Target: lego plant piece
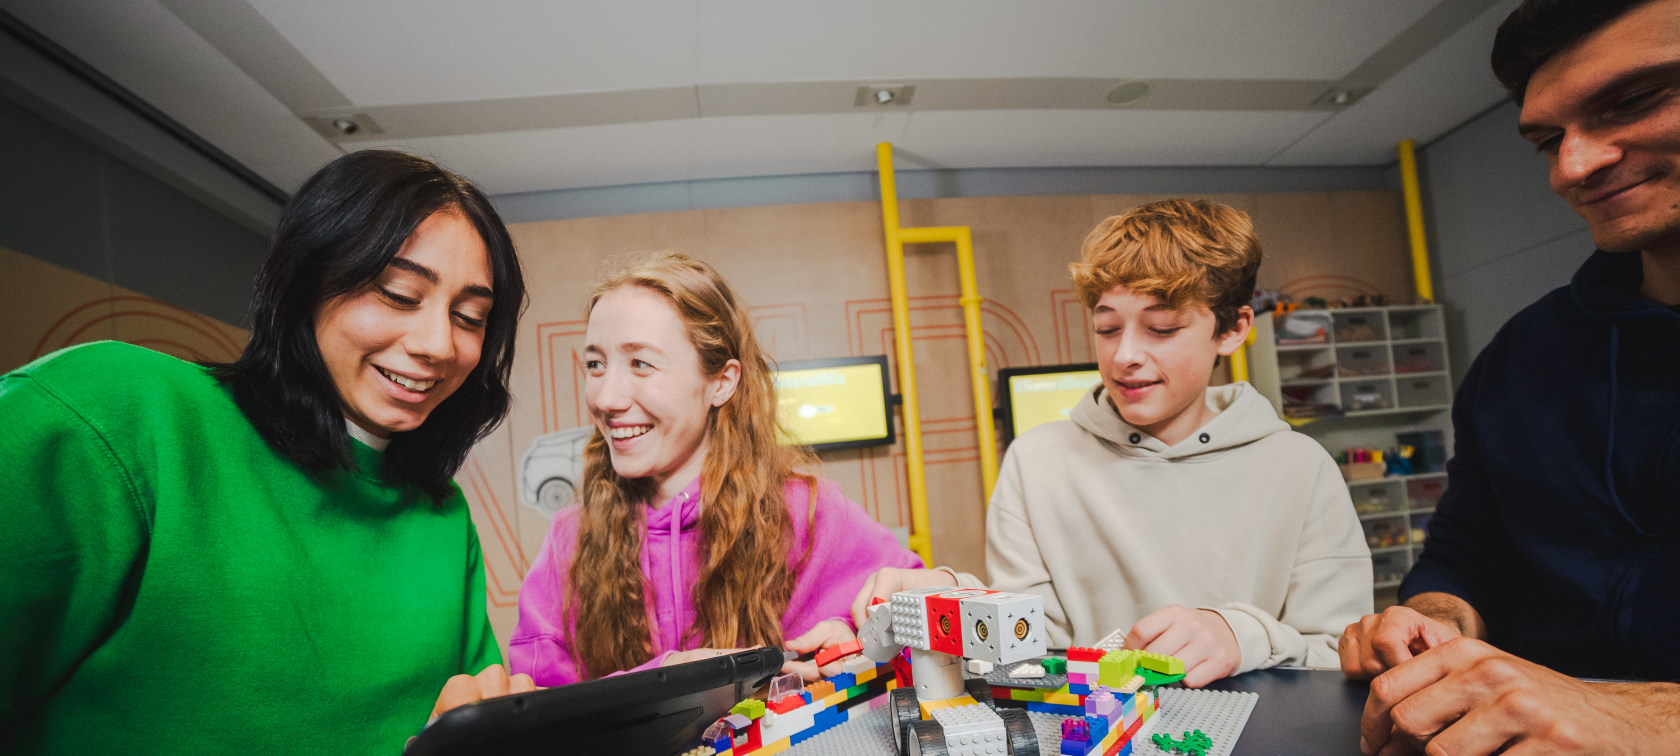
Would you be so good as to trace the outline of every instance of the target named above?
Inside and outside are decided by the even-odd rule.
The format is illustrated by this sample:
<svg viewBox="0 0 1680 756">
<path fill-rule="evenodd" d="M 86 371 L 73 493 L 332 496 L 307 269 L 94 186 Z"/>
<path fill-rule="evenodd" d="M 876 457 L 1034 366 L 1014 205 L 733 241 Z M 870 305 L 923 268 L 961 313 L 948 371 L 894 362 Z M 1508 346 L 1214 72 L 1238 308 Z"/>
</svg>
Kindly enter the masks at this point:
<svg viewBox="0 0 1680 756">
<path fill-rule="evenodd" d="M 1047 674 L 1067 674 L 1067 659 L 1058 657 L 1045 657 L 1039 661 Z"/>
</svg>

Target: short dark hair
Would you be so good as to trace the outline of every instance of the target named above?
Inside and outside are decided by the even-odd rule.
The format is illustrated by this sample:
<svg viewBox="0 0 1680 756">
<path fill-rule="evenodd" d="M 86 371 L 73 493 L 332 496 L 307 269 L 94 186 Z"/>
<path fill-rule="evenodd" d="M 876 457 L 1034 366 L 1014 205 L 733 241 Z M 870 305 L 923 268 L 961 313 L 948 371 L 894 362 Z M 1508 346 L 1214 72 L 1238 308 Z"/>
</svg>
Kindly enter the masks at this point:
<svg viewBox="0 0 1680 756">
<path fill-rule="evenodd" d="M 377 472 L 392 484 L 416 486 L 439 503 L 451 493 L 450 481 L 474 444 L 501 422 L 510 407 L 509 377 L 513 360 L 517 322 L 526 300 L 523 277 L 510 235 L 486 195 L 466 179 L 423 158 L 396 151 L 366 149 L 338 158 L 307 179 L 283 210 L 277 224 L 271 255 L 258 276 L 251 305 L 252 337 L 241 355 L 234 363 L 212 366 L 256 429 L 274 448 L 304 469 L 317 472 L 354 465 L 342 402 L 314 337 L 314 316 L 320 304 L 368 285 L 385 269 L 420 223 L 438 211 L 456 211 L 476 229 L 488 252 L 493 296 L 479 362 L 456 391 L 437 406 L 416 430 L 394 434 L 384 456 L 385 470 Z"/>
<path fill-rule="evenodd" d="M 1637 7 L 1653 0 L 1525 0 L 1521 6 L 1508 15 L 1496 34 L 1490 62 L 1495 75 L 1518 106 L 1523 103 L 1529 81 L 1536 70 L 1560 51 Z"/>
</svg>

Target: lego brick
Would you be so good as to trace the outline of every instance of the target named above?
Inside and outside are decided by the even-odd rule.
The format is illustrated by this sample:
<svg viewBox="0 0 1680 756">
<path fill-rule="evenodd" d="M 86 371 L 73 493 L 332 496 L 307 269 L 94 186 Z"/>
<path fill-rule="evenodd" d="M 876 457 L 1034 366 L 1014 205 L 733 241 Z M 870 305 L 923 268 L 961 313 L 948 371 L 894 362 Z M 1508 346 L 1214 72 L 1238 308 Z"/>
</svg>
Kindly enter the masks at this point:
<svg viewBox="0 0 1680 756">
<path fill-rule="evenodd" d="M 818 667 L 822 667 L 845 657 L 861 653 L 863 646 L 862 642 L 854 638 L 839 645 L 824 649 L 818 652 L 815 657 L 815 662 Z"/>
<path fill-rule="evenodd" d="M 1046 647 L 1043 614 L 1043 597 L 1035 595 L 1006 593 L 992 593 L 962 600 L 963 651 L 965 656 L 984 659 L 995 664 L 1009 664 L 1043 655 Z"/>
<path fill-rule="evenodd" d="M 867 682 L 862 676 L 866 673 L 872 678 L 876 669 L 876 663 L 862 656 L 853 656 L 842 663 L 841 672 L 852 674 Z"/>
<path fill-rule="evenodd" d="M 1083 707 L 1083 697 L 1066 691 L 1054 691 L 1045 693 L 1043 699 L 1045 703 L 1052 704 Z"/>
<path fill-rule="evenodd" d="M 1136 672 L 1136 667 L 1140 652 L 1125 650 L 1108 652 L 1099 662 L 1099 682 L 1110 687 L 1117 688 L 1125 684 Z"/>
<path fill-rule="evenodd" d="M 1144 680 L 1142 676 L 1135 675 L 1126 680 L 1124 684 L 1115 689 L 1117 692 L 1122 694 L 1131 695 L 1136 694 L 1144 684 Z"/>
<path fill-rule="evenodd" d="M 1039 660 L 1041 665 L 1047 674 L 1066 674 L 1067 670 L 1067 661 L 1065 658 L 1050 656 Z"/>
<path fill-rule="evenodd" d="M 930 648 L 935 651 L 959 656 L 963 655 L 961 627 L 961 604 L 960 599 L 942 595 L 927 597 L 928 641 Z M 949 593 L 960 593 L 958 590 Z"/>
<path fill-rule="evenodd" d="M 1042 678 L 1046 676 L 1045 670 L 1039 665 L 1030 662 L 1026 662 L 1010 668 L 1008 672 L 1009 677 L 1013 679 L 1023 679 Z"/>
<path fill-rule="evenodd" d="M 842 689 L 829 694 L 822 699 L 824 706 L 833 706 L 845 701 L 849 697 L 846 690 Z"/>
<path fill-rule="evenodd" d="M 768 702 L 765 705 L 769 712 L 777 714 L 784 714 L 788 712 L 801 707 L 809 703 L 798 696 L 789 695 L 775 701 Z"/>
<path fill-rule="evenodd" d="M 932 712 L 941 709 L 960 706 L 974 705 L 978 703 L 970 696 L 964 695 L 935 701 L 919 701 L 921 714 L 924 719 L 933 718 Z"/>
<path fill-rule="evenodd" d="M 939 722 L 944 731 L 946 749 L 949 756 L 979 756 L 1001 753 L 1008 749 L 1008 736 L 1002 719 L 989 707 L 977 704 L 966 706 L 950 707 L 934 711 L 934 719 Z"/>
<path fill-rule="evenodd" d="M 788 738 L 811 727 L 816 713 L 826 708 L 821 704 L 814 703 L 799 707 L 786 713 L 769 712 L 759 720 L 761 742 L 771 743 Z"/>
<path fill-rule="evenodd" d="M 1067 687 L 1068 692 L 1082 696 L 1088 695 L 1092 692 L 1092 687 L 1088 685 L 1069 683 Z"/>
<path fill-rule="evenodd" d="M 983 676 L 992 671 L 996 667 L 990 662 L 979 659 L 971 659 L 966 662 L 966 670 L 971 673 Z"/>
<path fill-rule="evenodd" d="M 1183 661 L 1178 658 L 1156 653 L 1143 652 L 1139 664 L 1146 669 L 1167 675 L 1179 675 L 1185 673 Z"/>
<path fill-rule="evenodd" d="M 833 683 L 827 680 L 822 680 L 812 683 L 806 687 L 806 691 L 815 699 L 821 699 L 833 693 L 834 689 Z"/>
<path fill-rule="evenodd" d="M 857 684 L 854 674 L 849 673 L 843 673 L 827 678 L 837 691 L 852 687 Z"/>
<path fill-rule="evenodd" d="M 788 749 L 791 745 L 791 739 L 785 738 L 768 745 L 767 745 L 753 752 L 754 756 L 772 756 Z"/>
<path fill-rule="evenodd" d="M 1066 658 L 1070 662 L 1080 661 L 1087 662 L 1095 662 L 1100 660 L 1104 652 L 1095 648 L 1074 646 L 1068 649 Z"/>
<path fill-rule="evenodd" d="M 764 701 L 757 699 L 747 699 L 738 703 L 731 709 L 731 713 L 739 714 L 750 719 L 755 719 L 763 716 L 766 710 L 766 706 Z"/>
<path fill-rule="evenodd" d="M 1045 691 L 1041 690 L 1025 689 L 1012 689 L 1009 697 L 1011 700 L 1031 702 L 1044 702 Z"/>
<path fill-rule="evenodd" d="M 1083 707 L 1067 705 L 1062 705 L 1040 702 L 1029 702 L 1027 706 L 1029 712 L 1035 711 L 1045 713 L 1058 714 L 1066 716 L 1083 716 Z"/>
</svg>

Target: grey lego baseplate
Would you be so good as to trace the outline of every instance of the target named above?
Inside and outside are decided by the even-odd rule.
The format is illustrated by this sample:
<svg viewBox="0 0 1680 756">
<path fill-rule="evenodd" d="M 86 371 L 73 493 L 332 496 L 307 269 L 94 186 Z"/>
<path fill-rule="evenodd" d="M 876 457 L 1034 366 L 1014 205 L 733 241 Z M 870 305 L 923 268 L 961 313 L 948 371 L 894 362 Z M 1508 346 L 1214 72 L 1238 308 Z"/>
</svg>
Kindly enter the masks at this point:
<svg viewBox="0 0 1680 756">
<path fill-rule="evenodd" d="M 1044 658 L 1065 658 L 1065 655 L 1056 655 L 1052 654 L 1006 665 L 999 665 L 984 675 L 978 675 L 964 670 L 965 679 L 982 678 L 992 685 L 1028 689 L 1038 689 L 1053 690 L 1062 687 L 1068 681 L 1065 674 L 1046 673 L 1043 677 L 1033 678 L 1013 678 L 1008 675 L 1008 670 L 1025 663 L 1038 664 Z"/>
<path fill-rule="evenodd" d="M 1199 729 L 1212 739 L 1213 745 L 1206 756 L 1229 756 L 1258 700 L 1258 695 L 1250 692 L 1214 691 L 1177 688 L 1159 688 L 1161 707 L 1132 739 L 1132 752 L 1137 756 L 1171 755 L 1153 745 L 1148 736 L 1156 732 L 1166 733 L 1177 740 L 1186 732 Z M 883 705 L 867 712 L 857 712 L 852 719 L 790 748 L 784 752 L 790 756 L 846 756 L 878 754 L 889 756 L 897 752 L 890 728 L 890 706 Z M 1040 754 L 1057 755 L 1061 749 L 1061 722 L 1069 717 L 1055 714 L 1028 712 L 1040 742 Z"/>
<path fill-rule="evenodd" d="M 1158 747 L 1148 737 L 1154 733 L 1163 733 L 1176 740 L 1182 740 L 1186 732 L 1200 730 L 1212 740 L 1212 746 L 1205 756 L 1229 756 L 1260 696 L 1252 692 L 1217 691 L 1176 688 L 1160 688 L 1161 707 L 1133 739 L 1133 756 L 1171 755 L 1170 751 Z"/>
</svg>

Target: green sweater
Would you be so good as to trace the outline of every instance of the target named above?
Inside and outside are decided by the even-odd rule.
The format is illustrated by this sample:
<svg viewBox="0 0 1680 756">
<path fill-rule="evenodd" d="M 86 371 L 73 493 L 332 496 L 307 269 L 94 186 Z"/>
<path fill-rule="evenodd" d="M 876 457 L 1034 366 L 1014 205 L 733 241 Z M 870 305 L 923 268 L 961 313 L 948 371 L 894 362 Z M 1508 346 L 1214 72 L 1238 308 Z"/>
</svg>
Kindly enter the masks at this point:
<svg viewBox="0 0 1680 756">
<path fill-rule="evenodd" d="M 371 475 L 340 470 L 312 477 L 269 447 L 206 369 L 132 345 L 107 342 L 68 348 L 0 377 L 0 563 L 0 753 L 397 753 L 419 731 L 447 677 L 501 662 L 486 615 L 483 563 L 467 505 L 459 490 L 439 507 L 415 491 L 388 487 Z M 360 470 L 379 471 L 380 453 L 353 441 Z"/>
</svg>

